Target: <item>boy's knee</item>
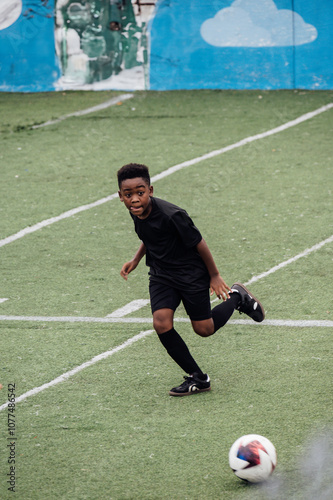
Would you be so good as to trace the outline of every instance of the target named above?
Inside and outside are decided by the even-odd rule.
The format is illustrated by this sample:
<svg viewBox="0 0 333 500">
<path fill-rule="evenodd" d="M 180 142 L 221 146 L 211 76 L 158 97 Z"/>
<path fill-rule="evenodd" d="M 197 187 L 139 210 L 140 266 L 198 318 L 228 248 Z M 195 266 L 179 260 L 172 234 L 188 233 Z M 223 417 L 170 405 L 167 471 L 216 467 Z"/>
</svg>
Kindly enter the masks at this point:
<svg viewBox="0 0 333 500">
<path fill-rule="evenodd" d="M 153 318 L 153 326 L 157 334 L 162 334 L 172 329 L 173 327 L 173 319 L 168 316 L 170 315 L 166 315 L 157 311 L 157 312 L 154 313 Z"/>
<path fill-rule="evenodd" d="M 196 329 L 195 332 L 196 333 L 200 336 L 203 337 L 207 337 L 211 336 L 214 332 L 211 331 L 206 329 Z"/>
<path fill-rule="evenodd" d="M 196 334 L 197 334 L 202 337 L 207 337 L 211 336 L 214 332 L 214 326 L 212 321 L 206 320 L 208 321 L 192 322 L 192 326 Z"/>
</svg>

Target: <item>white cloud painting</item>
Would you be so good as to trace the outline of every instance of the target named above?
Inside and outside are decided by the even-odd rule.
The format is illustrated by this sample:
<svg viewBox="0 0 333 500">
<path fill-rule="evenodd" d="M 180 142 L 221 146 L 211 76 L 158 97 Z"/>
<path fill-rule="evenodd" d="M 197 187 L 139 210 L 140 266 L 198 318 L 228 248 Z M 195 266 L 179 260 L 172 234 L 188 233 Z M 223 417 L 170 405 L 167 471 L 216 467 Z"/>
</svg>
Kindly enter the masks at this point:
<svg viewBox="0 0 333 500">
<path fill-rule="evenodd" d="M 300 45 L 313 42 L 317 38 L 318 34 L 316 29 L 312 24 L 307 24 L 299 14 L 291 10 L 277 8 L 273 0 L 235 0 L 230 7 L 220 10 L 215 16 L 203 22 L 200 30 L 202 38 L 209 44 L 216 47 L 271 47 Z"/>
<path fill-rule="evenodd" d="M 22 9 L 22 0 L 0 0 L 0 30 L 5 29 L 13 24 L 17 20 L 21 13 Z"/>
</svg>

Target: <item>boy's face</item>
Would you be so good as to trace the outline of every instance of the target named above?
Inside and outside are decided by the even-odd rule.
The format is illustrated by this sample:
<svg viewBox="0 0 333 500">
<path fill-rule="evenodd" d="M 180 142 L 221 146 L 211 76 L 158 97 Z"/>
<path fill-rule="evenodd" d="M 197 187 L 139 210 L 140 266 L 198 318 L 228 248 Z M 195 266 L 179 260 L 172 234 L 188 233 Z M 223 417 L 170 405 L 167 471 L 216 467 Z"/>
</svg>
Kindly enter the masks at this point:
<svg viewBox="0 0 333 500">
<path fill-rule="evenodd" d="M 153 187 L 148 185 L 146 180 L 140 177 L 136 177 L 138 178 L 124 180 L 121 184 L 120 190 L 118 192 L 120 199 L 125 205 L 128 210 L 134 215 L 141 219 L 145 219 L 150 214 L 151 210 L 151 197 L 153 194 Z"/>
</svg>

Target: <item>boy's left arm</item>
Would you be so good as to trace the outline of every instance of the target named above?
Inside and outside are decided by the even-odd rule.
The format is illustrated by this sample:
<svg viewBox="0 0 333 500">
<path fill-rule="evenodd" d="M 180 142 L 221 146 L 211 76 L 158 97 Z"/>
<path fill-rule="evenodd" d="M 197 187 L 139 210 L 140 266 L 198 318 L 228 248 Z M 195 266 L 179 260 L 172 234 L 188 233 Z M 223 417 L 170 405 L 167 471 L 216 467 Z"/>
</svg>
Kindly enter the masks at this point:
<svg viewBox="0 0 333 500">
<path fill-rule="evenodd" d="M 225 282 L 222 277 L 221 277 L 207 244 L 203 238 L 196 247 L 199 253 L 207 268 L 210 278 L 211 295 L 215 292 L 218 298 L 225 300 L 230 297 L 229 293 L 231 290 L 229 286 Z"/>
</svg>

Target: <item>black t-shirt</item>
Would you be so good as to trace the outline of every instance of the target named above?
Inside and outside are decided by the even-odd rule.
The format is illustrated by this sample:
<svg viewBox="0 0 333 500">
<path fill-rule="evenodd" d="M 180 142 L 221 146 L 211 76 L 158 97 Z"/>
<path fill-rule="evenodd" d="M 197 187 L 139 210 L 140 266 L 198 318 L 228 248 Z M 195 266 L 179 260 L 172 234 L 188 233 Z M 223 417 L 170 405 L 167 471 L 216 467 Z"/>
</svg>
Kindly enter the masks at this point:
<svg viewBox="0 0 333 500">
<path fill-rule="evenodd" d="M 150 280 L 169 284 L 180 289 L 197 291 L 209 287 L 210 278 L 206 267 L 196 248 L 197 244 L 202 240 L 202 236 L 185 210 L 159 198 L 152 197 L 152 211 L 146 219 L 140 219 L 134 215 L 130 214 L 134 221 L 135 230 L 141 241 L 146 245 L 146 263 L 150 268 Z"/>
</svg>

